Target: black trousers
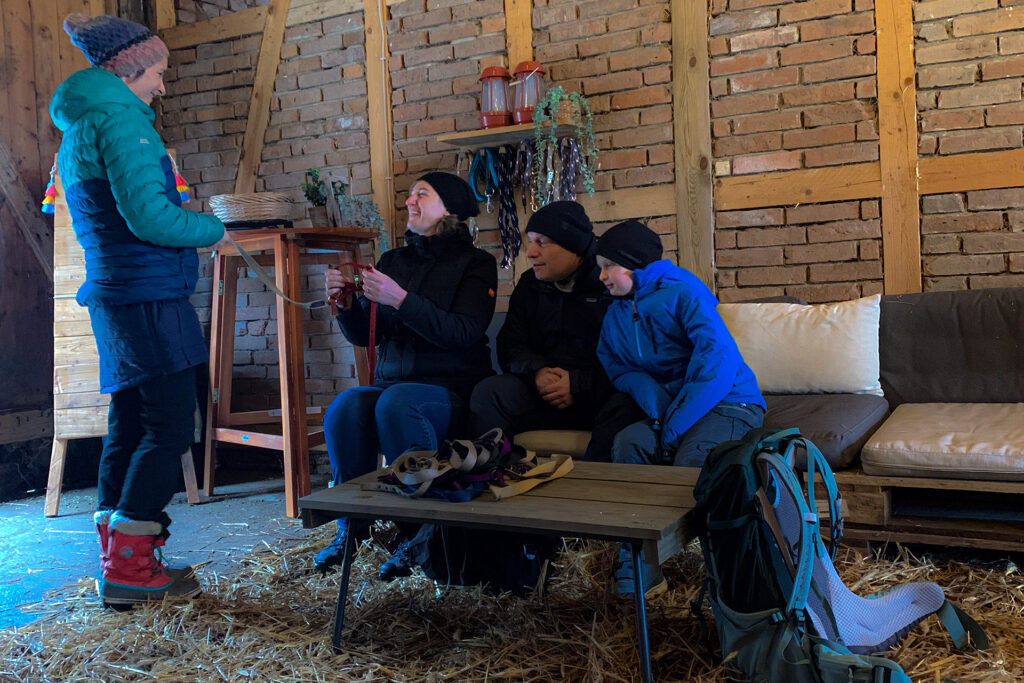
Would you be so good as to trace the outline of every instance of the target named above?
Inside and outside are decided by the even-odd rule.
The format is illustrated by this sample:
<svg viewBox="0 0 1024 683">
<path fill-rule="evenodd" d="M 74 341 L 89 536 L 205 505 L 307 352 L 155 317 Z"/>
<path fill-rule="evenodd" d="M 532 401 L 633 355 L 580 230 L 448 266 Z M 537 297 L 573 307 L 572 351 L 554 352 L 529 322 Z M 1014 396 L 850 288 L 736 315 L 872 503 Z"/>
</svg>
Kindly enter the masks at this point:
<svg viewBox="0 0 1024 683">
<path fill-rule="evenodd" d="M 134 520 L 159 522 L 166 529 L 171 520 L 163 510 L 178 489 L 181 456 L 192 444 L 194 432 L 194 411 L 196 403 L 195 367 L 167 375 L 112 393 L 108 416 L 108 430 L 100 460 L 98 488 L 98 510 L 115 510 Z"/>
<path fill-rule="evenodd" d="M 498 426 L 509 436 L 525 431 L 545 429 L 575 429 L 592 431 L 592 436 L 585 455 L 585 460 L 611 462 L 611 448 L 615 436 L 620 430 L 646 418 L 645 414 L 630 396 L 622 391 L 589 396 L 574 396 L 575 404 L 563 409 L 555 408 L 542 399 L 534 386 L 529 385 L 517 376 L 505 374 L 489 377 L 475 387 L 470 401 L 472 432 L 476 435 Z"/>
</svg>

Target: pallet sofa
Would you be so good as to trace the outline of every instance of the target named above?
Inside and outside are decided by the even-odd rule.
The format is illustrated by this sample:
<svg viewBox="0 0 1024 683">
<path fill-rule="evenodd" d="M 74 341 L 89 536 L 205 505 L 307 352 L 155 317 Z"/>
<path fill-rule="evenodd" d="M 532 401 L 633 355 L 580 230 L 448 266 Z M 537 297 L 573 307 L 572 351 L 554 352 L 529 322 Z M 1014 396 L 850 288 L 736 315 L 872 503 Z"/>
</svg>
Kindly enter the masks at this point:
<svg viewBox="0 0 1024 683">
<path fill-rule="evenodd" d="M 847 539 L 872 542 L 894 541 L 1024 551 L 1024 287 L 868 297 L 838 304 L 811 306 L 781 302 L 725 304 L 719 308 L 767 396 L 767 427 L 797 427 L 820 448 L 833 467 L 844 498 Z M 537 431 L 517 435 L 517 442 L 536 451 L 581 454 L 589 438 L 588 432 Z"/>
</svg>

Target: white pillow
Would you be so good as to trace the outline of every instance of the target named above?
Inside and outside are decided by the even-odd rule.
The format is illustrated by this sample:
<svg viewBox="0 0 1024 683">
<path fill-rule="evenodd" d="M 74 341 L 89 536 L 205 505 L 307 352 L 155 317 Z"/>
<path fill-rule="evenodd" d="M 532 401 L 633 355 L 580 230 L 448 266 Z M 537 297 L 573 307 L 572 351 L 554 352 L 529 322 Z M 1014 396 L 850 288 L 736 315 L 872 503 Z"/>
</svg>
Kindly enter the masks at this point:
<svg viewBox="0 0 1024 683">
<path fill-rule="evenodd" d="M 720 304 L 717 309 L 735 340 L 744 359 L 756 375 L 760 389 L 767 393 L 797 394 L 806 393 L 850 393 L 883 395 L 879 380 L 879 330 L 880 294 L 854 300 L 831 304 L 810 305 L 771 303 Z"/>
</svg>

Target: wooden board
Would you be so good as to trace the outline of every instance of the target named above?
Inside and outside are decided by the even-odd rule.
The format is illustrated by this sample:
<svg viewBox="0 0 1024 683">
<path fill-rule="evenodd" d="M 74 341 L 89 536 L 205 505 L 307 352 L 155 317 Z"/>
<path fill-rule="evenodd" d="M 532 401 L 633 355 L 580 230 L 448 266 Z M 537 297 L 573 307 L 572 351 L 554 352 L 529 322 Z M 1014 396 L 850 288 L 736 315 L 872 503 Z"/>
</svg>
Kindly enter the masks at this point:
<svg viewBox="0 0 1024 683">
<path fill-rule="evenodd" d="M 234 190 L 236 194 L 246 194 L 254 191 L 270 114 L 270 102 L 273 95 L 273 88 L 279 64 L 288 10 L 291 0 L 270 0 L 257 63 L 255 78 L 249 103 L 248 114 Z"/>
<path fill-rule="evenodd" d="M 53 262 L 50 230 L 39 211 L 38 201 L 23 180 L 15 160 L 5 145 L 0 142 L 0 191 L 6 198 L 6 207 L 13 214 L 16 225 L 39 265 L 39 276 L 51 282 L 53 278 Z"/>
<path fill-rule="evenodd" d="M 677 263 L 695 273 L 711 290 L 715 289 L 713 236 L 714 224 L 712 201 L 712 165 L 707 22 L 707 4 L 692 0 L 673 0 L 671 4 L 672 29 L 673 97 L 673 114 L 677 251 Z"/>
<path fill-rule="evenodd" d="M 533 60 L 534 56 L 532 38 L 532 7 L 533 3 L 528 0 L 504 0 L 506 47 L 506 53 L 508 57 L 508 67 L 511 72 L 520 62 Z"/>
<path fill-rule="evenodd" d="M 387 67 L 389 59 L 388 40 L 385 16 L 386 9 L 381 8 L 379 0 L 364 0 L 364 22 L 366 62 L 366 84 L 367 88 L 371 190 L 375 202 L 380 209 L 385 226 L 395 226 L 394 215 L 395 195 L 392 169 L 393 123 L 391 113 L 391 86 L 390 73 Z M 395 235 L 388 235 L 388 247 L 395 244 Z"/>
<path fill-rule="evenodd" d="M 876 0 L 875 8 L 878 62 L 877 76 L 881 177 L 881 196 L 884 291 L 888 294 L 921 292 L 922 281 L 919 201 L 917 187 L 917 121 L 912 6 L 904 0 Z"/>
<path fill-rule="evenodd" d="M 583 205 L 589 217 L 595 222 L 604 222 L 621 221 L 633 218 L 642 220 L 646 218 L 673 215 L 675 211 L 675 196 L 674 187 L 670 185 L 659 185 L 651 187 L 626 188 L 613 191 L 597 192 L 592 196 L 582 193 L 577 196 L 577 201 Z"/>
<path fill-rule="evenodd" d="M 158 33 L 169 49 L 177 49 L 260 33 L 264 29 L 268 13 L 267 7 L 254 7 L 203 21 L 179 25 L 162 31 Z"/>
<path fill-rule="evenodd" d="M 1024 148 L 1004 151 L 963 154 L 922 158 L 919 163 L 919 190 L 922 195 L 1024 186 Z"/>
<path fill-rule="evenodd" d="M 726 211 L 773 206 L 782 206 L 880 197 L 881 189 L 881 168 L 878 161 L 840 166 L 719 178 L 714 182 L 714 206 L 716 210 Z"/>
<path fill-rule="evenodd" d="M 22 411 L 0 415 L 0 444 L 15 443 L 40 438 L 45 438 L 53 435 L 53 418 L 51 409 L 37 410 Z"/>
<path fill-rule="evenodd" d="M 54 437 L 63 439 L 82 438 L 87 438 L 105 434 L 107 429 L 107 407 L 92 407 L 54 410 Z"/>
</svg>

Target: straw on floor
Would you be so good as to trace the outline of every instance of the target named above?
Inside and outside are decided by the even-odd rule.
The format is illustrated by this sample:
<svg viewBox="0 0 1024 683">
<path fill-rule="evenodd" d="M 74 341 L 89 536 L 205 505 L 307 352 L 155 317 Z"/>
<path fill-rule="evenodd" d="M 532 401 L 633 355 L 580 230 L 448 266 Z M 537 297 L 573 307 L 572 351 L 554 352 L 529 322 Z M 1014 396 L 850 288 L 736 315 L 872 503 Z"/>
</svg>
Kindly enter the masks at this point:
<svg viewBox="0 0 1024 683">
<path fill-rule="evenodd" d="M 344 653 L 335 656 L 328 643 L 340 574 L 322 576 L 312 571 L 312 555 L 329 539 L 327 526 L 302 539 L 271 540 L 239 558 L 239 570 L 229 578 L 199 571 L 206 592 L 193 602 L 157 604 L 122 614 L 99 608 L 93 579 L 84 578 L 30 607 L 40 618 L 27 626 L 0 632 L 0 680 L 5 681 L 447 681 L 638 681 L 633 606 L 611 595 L 608 578 L 616 550 L 610 543 L 569 541 L 544 599 L 490 595 L 478 588 L 444 588 L 418 574 L 386 585 L 373 578 L 385 552 L 374 542 L 363 544 L 353 569 Z M 894 560 L 843 550 L 837 564 L 845 581 L 863 595 L 909 580 L 935 580 L 988 631 L 993 646 L 986 652 L 954 653 L 939 622 L 931 616 L 886 655 L 900 663 L 914 681 L 1011 682 L 1024 680 L 1024 577 L 1012 562 L 966 563 L 951 561 L 936 564 L 901 550 Z M 654 674 L 657 681 L 725 681 L 720 664 L 709 659 L 692 606 L 703 577 L 699 548 L 693 545 L 664 568 L 672 590 L 647 603 Z"/>
</svg>

